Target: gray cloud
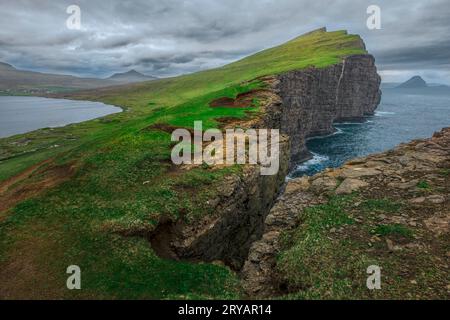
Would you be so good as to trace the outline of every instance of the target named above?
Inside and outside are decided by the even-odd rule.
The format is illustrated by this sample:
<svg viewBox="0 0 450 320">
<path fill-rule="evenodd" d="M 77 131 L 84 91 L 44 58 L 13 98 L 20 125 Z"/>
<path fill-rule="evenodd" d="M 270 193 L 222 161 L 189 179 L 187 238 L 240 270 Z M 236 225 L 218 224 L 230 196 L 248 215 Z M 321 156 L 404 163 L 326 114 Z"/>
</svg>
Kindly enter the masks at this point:
<svg viewBox="0 0 450 320">
<path fill-rule="evenodd" d="M 437 81 L 450 83 L 450 67 L 448 62 L 450 55 L 450 7 L 447 0 L 412 1 L 400 0 L 395 1 L 378 0 L 376 4 L 382 9 L 382 29 L 370 31 L 366 26 L 366 9 L 374 0 L 226 0 L 133 0 L 80 0 L 42 1 L 26 0 L 18 1 L 0 0 L 2 10 L 0 22 L 0 61 L 8 62 L 18 67 L 47 72 L 68 73 L 85 76 L 103 76 L 133 68 L 143 72 L 160 76 L 168 76 L 220 66 L 252 53 L 284 42 L 300 34 L 325 25 L 331 30 L 345 29 L 362 35 L 370 51 L 375 55 L 383 77 L 388 81 L 401 81 L 410 74 L 419 73 Z M 81 7 L 82 30 L 67 30 L 65 23 L 68 16 L 65 9 L 75 2 Z"/>
<path fill-rule="evenodd" d="M 395 68 L 395 67 L 404 69 L 426 67 L 430 68 L 435 67 L 446 67 L 450 66 L 450 42 L 437 42 L 423 45 L 419 44 L 414 46 L 408 47 L 395 48 L 383 51 L 380 55 L 378 61 L 381 64 L 385 67 Z"/>
</svg>

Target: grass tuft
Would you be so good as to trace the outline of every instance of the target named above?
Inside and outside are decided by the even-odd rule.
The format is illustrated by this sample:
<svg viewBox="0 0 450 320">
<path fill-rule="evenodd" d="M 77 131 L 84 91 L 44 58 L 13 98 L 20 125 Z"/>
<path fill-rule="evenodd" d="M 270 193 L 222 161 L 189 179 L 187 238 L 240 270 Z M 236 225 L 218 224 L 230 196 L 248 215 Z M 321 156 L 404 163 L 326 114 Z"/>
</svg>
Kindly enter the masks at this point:
<svg viewBox="0 0 450 320">
<path fill-rule="evenodd" d="M 381 236 L 397 235 L 400 236 L 407 238 L 411 238 L 413 237 L 413 233 L 410 229 L 403 225 L 399 224 L 390 224 L 388 225 L 382 225 L 378 226 L 375 230 L 375 233 Z"/>
</svg>

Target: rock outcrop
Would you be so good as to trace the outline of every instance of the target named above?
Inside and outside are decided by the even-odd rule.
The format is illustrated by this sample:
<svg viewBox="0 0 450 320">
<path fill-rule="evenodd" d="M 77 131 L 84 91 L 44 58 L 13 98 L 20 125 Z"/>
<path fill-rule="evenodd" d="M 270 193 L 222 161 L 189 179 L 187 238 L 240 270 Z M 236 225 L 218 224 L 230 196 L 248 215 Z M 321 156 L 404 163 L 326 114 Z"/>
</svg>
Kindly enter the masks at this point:
<svg viewBox="0 0 450 320">
<path fill-rule="evenodd" d="M 217 198 L 208 200 L 208 204 L 211 208 L 212 213 L 193 224 L 186 224 L 181 220 L 177 222 L 161 222 L 157 229 L 149 236 L 154 249 L 159 255 L 166 258 L 181 259 L 196 262 L 204 261 L 209 262 L 220 261 L 236 270 L 241 268 L 247 256 L 251 244 L 262 236 L 265 217 L 273 205 L 282 188 L 289 169 L 289 139 L 281 135 L 280 142 L 280 168 L 277 174 L 272 176 L 261 176 L 259 165 L 244 166 L 242 173 L 227 176 L 215 186 Z"/>
<path fill-rule="evenodd" d="M 277 76 L 267 77 L 260 79 L 267 84 L 267 89 L 254 91 L 250 93 L 261 102 L 261 111 L 258 116 L 238 122 L 224 123 L 224 128 L 233 128 L 237 126 L 244 128 L 259 128 L 280 129 L 283 138 L 280 153 L 280 170 L 276 176 L 270 177 L 260 176 L 258 167 L 252 166 L 245 168 L 243 177 L 229 176 L 219 187 L 220 199 L 211 199 L 214 214 L 199 221 L 194 225 L 186 225 L 180 222 L 163 224 L 150 236 L 155 250 L 162 256 L 198 261 L 212 261 L 219 260 L 236 269 L 240 269 L 247 257 L 251 244 L 262 237 L 264 226 L 264 221 L 280 191 L 291 166 L 300 160 L 307 158 L 309 154 L 305 145 L 306 138 L 315 135 L 333 133 L 333 122 L 350 119 L 359 119 L 374 112 L 380 100 L 380 78 L 377 74 L 373 56 L 367 55 L 354 55 L 344 59 L 342 63 L 319 69 L 315 68 L 288 72 Z M 245 94 L 246 100 L 252 98 Z M 233 101 L 233 106 L 240 103 Z"/>
<path fill-rule="evenodd" d="M 308 225 L 308 220 L 304 216 L 305 209 L 327 202 L 331 196 L 350 194 L 354 195 L 351 205 L 346 211 L 354 222 L 346 227 L 334 228 L 328 227 L 327 236 L 336 246 L 342 241 L 358 243 L 359 252 L 353 252 L 356 255 L 372 257 L 378 263 L 389 261 L 389 275 L 384 281 L 391 281 L 392 292 L 386 287 L 379 294 L 381 298 L 407 297 L 405 292 L 400 292 L 395 281 L 406 277 L 405 282 L 401 282 L 401 288 L 417 283 L 416 277 L 421 277 L 422 287 L 428 288 L 417 297 L 442 297 L 449 293 L 448 280 L 450 257 L 448 249 L 450 230 L 450 178 L 450 127 L 434 135 L 432 139 L 414 141 L 387 152 L 348 162 L 342 168 L 326 171 L 312 177 L 304 177 L 289 181 L 285 192 L 278 200 L 265 220 L 265 230 L 262 239 L 253 244 L 242 272 L 246 293 L 252 297 L 266 297 L 290 292 L 282 284 L 286 282 L 285 276 L 277 267 L 277 256 L 281 250 L 281 234 L 296 228 L 301 231 L 302 224 Z M 428 278 L 423 275 L 425 268 L 434 268 L 433 277 Z M 381 230 L 382 235 L 377 235 L 377 230 Z M 303 269 L 308 270 L 307 261 Z M 301 286 L 303 290 L 308 290 L 307 286 Z M 398 251 L 398 257 L 391 254 Z M 428 261 L 434 261 L 431 267 Z M 350 282 L 355 279 L 346 279 Z"/>
<path fill-rule="evenodd" d="M 348 57 L 341 63 L 323 69 L 312 68 L 285 73 L 278 77 L 279 82 L 276 88 L 282 100 L 280 123 L 276 127 L 291 138 L 291 154 L 293 163 L 308 159 L 310 155 L 306 148 L 305 141 L 307 137 L 330 134 L 334 132 L 333 123 L 350 120 L 359 120 L 368 115 L 372 116 L 380 101 L 381 95 L 380 86 L 381 80 L 377 72 L 373 56 L 369 55 L 354 55 Z"/>
</svg>

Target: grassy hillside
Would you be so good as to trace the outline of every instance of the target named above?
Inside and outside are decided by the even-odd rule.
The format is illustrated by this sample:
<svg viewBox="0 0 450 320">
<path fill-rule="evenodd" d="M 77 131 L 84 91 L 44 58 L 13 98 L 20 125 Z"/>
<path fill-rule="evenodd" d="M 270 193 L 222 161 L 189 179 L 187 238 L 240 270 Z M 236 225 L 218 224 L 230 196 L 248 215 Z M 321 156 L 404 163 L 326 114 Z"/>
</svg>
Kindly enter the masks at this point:
<svg viewBox="0 0 450 320">
<path fill-rule="evenodd" d="M 30 95 L 49 92 L 53 93 L 64 92 L 72 92 L 76 90 L 89 89 L 116 85 L 118 83 L 114 81 L 91 78 L 80 78 L 72 76 L 43 73 L 29 71 L 19 70 L 8 64 L 0 62 L 0 95 Z"/>
<path fill-rule="evenodd" d="M 154 123 L 164 123 L 192 128 L 194 120 L 203 120 L 206 127 L 216 126 L 218 117 L 244 117 L 248 115 L 243 109 L 209 108 L 209 102 L 220 97 L 232 97 L 262 85 L 255 78 L 310 66 L 323 67 L 338 62 L 345 56 L 364 52 L 359 37 L 341 32 L 328 32 L 318 31 L 220 68 L 184 76 L 128 86 L 78 93 L 70 98 L 102 101 L 123 107 L 125 112 L 100 119 L 56 129 L 46 129 L 23 135 L 1 140 L 0 191 L 3 201 L 0 212 L 0 297 L 83 298 L 235 298 L 240 296 L 239 284 L 235 274 L 224 266 L 209 264 L 194 264 L 162 260 L 154 254 L 145 238 L 122 235 L 144 234 L 155 227 L 161 214 L 176 218 L 183 212 L 186 220 L 193 223 L 199 215 L 210 214 L 205 201 L 218 192 L 214 184 L 226 174 L 241 172 L 239 167 L 221 169 L 199 168 L 188 171 L 175 170 L 170 162 L 171 141 L 169 133 L 150 128 Z M 82 290 L 75 292 L 65 289 L 66 267 L 73 264 L 82 268 Z M 17 174 L 46 159 L 51 160 L 28 170 L 31 176 Z M 257 113 L 258 106 L 246 109 Z"/>
</svg>

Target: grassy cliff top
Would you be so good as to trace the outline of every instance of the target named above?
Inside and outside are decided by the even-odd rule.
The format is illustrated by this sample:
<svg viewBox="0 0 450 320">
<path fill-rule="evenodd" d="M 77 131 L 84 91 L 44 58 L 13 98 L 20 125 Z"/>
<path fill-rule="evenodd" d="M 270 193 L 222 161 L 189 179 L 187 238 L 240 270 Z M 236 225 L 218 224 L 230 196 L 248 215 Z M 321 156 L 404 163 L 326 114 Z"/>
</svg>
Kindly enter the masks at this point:
<svg viewBox="0 0 450 320">
<path fill-rule="evenodd" d="M 221 169 L 201 167 L 184 172 L 173 171 L 170 160 L 171 142 L 169 133 L 150 128 L 154 123 L 167 123 L 172 125 L 191 127 L 194 120 L 203 120 L 206 126 L 214 126 L 218 117 L 246 117 L 245 110 L 236 108 L 209 108 L 209 101 L 225 96 L 232 97 L 262 85 L 255 78 L 310 66 L 322 67 L 339 62 L 347 55 L 365 53 L 360 37 L 342 31 L 332 32 L 316 31 L 218 69 L 140 84 L 90 91 L 69 96 L 76 99 L 96 100 L 125 107 L 126 112 L 87 122 L 54 129 L 43 129 L 27 134 L 0 140 L 0 174 L 2 203 L 0 211 L 0 297 L 39 298 L 236 298 L 239 294 L 236 276 L 224 266 L 205 264 L 197 265 L 161 259 L 155 255 L 146 239 L 138 237 L 124 237 L 116 232 L 142 234 L 155 227 L 161 215 L 177 218 L 183 211 L 186 218 L 192 220 L 211 211 L 206 201 L 220 192 L 215 185 L 224 175 L 240 173 L 237 167 Z M 66 268 L 74 263 L 82 268 L 83 290 L 77 292 L 65 290 Z M 46 159 L 52 159 L 9 181 L 7 179 Z M 246 110 L 258 111 L 256 105 Z"/>
<path fill-rule="evenodd" d="M 350 35 L 345 31 L 326 32 L 325 29 L 320 29 L 298 37 L 281 45 L 265 50 L 223 67 L 176 77 L 124 87 L 119 90 L 115 88 L 105 90 L 102 98 L 117 104 L 137 108 L 145 107 L 148 101 L 167 106 L 173 106 L 198 96 L 212 92 L 263 76 L 279 74 L 287 71 L 314 66 L 319 68 L 338 63 L 347 55 L 366 53 L 362 39 L 357 35 Z M 91 98 L 91 94 L 87 94 L 85 98 Z"/>
</svg>

